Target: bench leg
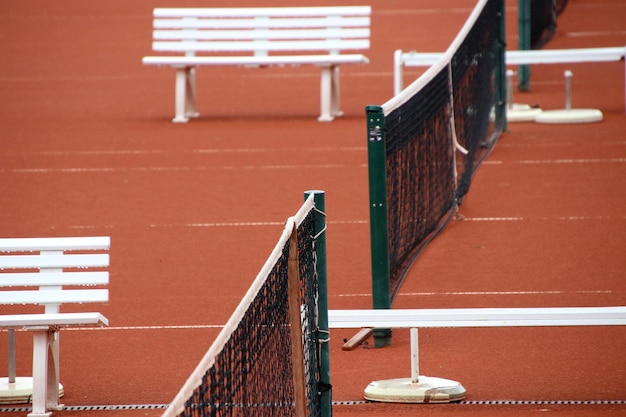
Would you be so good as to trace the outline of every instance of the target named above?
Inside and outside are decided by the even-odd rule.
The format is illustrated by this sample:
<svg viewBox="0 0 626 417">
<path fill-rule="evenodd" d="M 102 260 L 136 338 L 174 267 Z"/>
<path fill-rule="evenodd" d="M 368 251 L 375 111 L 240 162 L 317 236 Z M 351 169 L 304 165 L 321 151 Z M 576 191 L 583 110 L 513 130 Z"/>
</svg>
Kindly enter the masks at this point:
<svg viewBox="0 0 626 417">
<path fill-rule="evenodd" d="M 35 330 L 33 341 L 33 387 L 32 412 L 28 414 L 28 417 L 34 417 L 51 416 L 51 410 L 59 411 L 63 409 L 63 405 L 59 404 L 59 380 L 57 368 L 58 362 L 58 350 L 56 337 L 56 332 L 50 330 L 47 328 L 44 330 Z"/>
<path fill-rule="evenodd" d="M 339 66 L 321 67 L 321 97 L 320 101 L 321 107 L 321 113 L 318 119 L 320 121 L 332 121 L 335 117 L 340 116 L 344 113 L 340 109 L 340 87 Z"/>
<path fill-rule="evenodd" d="M 195 118 L 199 116 L 199 114 L 196 109 L 196 78 L 195 74 L 196 70 L 194 66 L 194 68 L 189 68 L 187 76 L 186 88 L 187 92 L 186 97 L 187 97 L 186 106 L 186 116 L 190 118 Z"/>
<path fill-rule="evenodd" d="M 184 123 L 188 121 L 190 117 L 196 117 L 199 115 L 196 110 L 196 99 L 195 76 L 195 68 L 191 67 L 185 67 L 181 68 L 176 68 L 175 103 L 175 116 L 172 121 L 176 123 Z"/>
</svg>

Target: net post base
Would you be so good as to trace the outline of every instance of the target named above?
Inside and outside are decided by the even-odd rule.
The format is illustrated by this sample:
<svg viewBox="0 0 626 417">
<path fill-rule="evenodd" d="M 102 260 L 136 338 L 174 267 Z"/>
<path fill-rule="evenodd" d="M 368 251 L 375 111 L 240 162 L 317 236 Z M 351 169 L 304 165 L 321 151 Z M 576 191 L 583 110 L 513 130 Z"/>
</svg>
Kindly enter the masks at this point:
<svg viewBox="0 0 626 417">
<path fill-rule="evenodd" d="M 412 382 L 411 378 L 403 378 L 374 381 L 367 386 L 364 391 L 364 398 L 369 401 L 397 403 L 447 403 L 461 401 L 465 399 L 466 389 L 458 382 L 442 378 L 434 377 L 420 376 L 417 383 Z"/>
<path fill-rule="evenodd" d="M 9 382 L 9 378 L 3 376 L 0 380 L 0 404 L 14 404 L 31 403 L 33 392 L 33 377 L 16 377 L 14 382 Z M 64 392 L 62 384 L 59 384 L 59 399 L 63 396 Z"/>
<path fill-rule="evenodd" d="M 392 329 L 374 329 L 373 335 L 374 347 L 376 348 L 380 348 L 388 346 L 391 346 L 392 342 Z"/>
<path fill-rule="evenodd" d="M 587 123 L 601 122 L 603 119 L 603 114 L 600 110 L 594 109 L 563 109 L 559 110 L 552 110 L 544 111 L 536 117 L 535 121 L 538 123 L 547 124 L 564 124 Z"/>
</svg>

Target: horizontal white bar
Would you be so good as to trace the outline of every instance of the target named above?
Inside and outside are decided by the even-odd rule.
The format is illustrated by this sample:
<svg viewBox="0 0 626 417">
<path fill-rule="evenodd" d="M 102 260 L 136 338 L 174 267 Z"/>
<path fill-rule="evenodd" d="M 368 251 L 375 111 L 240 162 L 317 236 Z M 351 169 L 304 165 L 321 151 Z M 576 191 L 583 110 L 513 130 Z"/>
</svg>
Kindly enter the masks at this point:
<svg viewBox="0 0 626 417">
<path fill-rule="evenodd" d="M 208 41 L 154 41 L 152 45 L 154 51 L 185 52 L 243 52 L 266 51 L 311 51 L 334 50 L 364 50 L 369 48 L 369 39 L 348 39 L 346 40 L 327 40 L 261 41 L 214 42 Z"/>
<path fill-rule="evenodd" d="M 626 47 L 609 47 L 605 48 L 584 48 L 570 49 L 548 50 L 511 50 L 505 52 L 505 61 L 507 65 L 520 65 L 543 64 L 597 62 L 603 62 L 618 61 L 624 58 L 626 51 Z M 437 62 L 443 55 L 443 53 L 434 53 L 430 52 L 422 53 L 413 51 L 401 54 L 401 62 L 406 66 L 430 66 Z"/>
<path fill-rule="evenodd" d="M 564 63 L 591 62 L 603 62 L 618 61 L 623 59 L 626 51 L 626 47 L 615 47 L 611 48 L 590 48 L 547 50 L 521 51 L 518 50 L 506 51 L 505 60 L 507 65 L 545 64 Z"/>
<path fill-rule="evenodd" d="M 153 39 L 156 40 L 228 40 L 228 41 L 273 40 L 336 39 L 352 39 L 369 38 L 371 31 L 367 28 L 350 28 L 348 29 L 316 29 L 294 30 L 157 30 L 153 31 Z"/>
<path fill-rule="evenodd" d="M 143 65 L 166 65 L 180 67 L 202 65 L 214 65 L 216 66 L 225 65 L 299 65 L 310 64 L 323 66 L 345 64 L 365 64 L 369 62 L 366 56 L 358 54 L 346 54 L 344 55 L 308 55 L 286 56 L 246 56 L 216 57 L 198 56 L 193 57 L 177 56 L 149 56 L 142 59 Z"/>
<path fill-rule="evenodd" d="M 79 272 L 70 272 L 30 273 L 0 273 L 0 287 L 24 286 L 54 286 L 77 285 L 89 286 L 92 285 L 104 285 L 109 283 L 109 273 L 106 271 L 81 271 Z"/>
<path fill-rule="evenodd" d="M 106 236 L 98 236 L 96 237 L 68 237 L 34 238 L 0 238 L 0 252 L 5 252 L 18 251 L 22 252 L 33 251 L 40 251 L 55 250 L 59 251 L 82 250 L 106 250 L 110 248 L 110 237 Z"/>
<path fill-rule="evenodd" d="M 38 255 L 12 255 L 0 256 L 0 269 L 39 268 L 78 268 L 101 267 L 107 267 L 109 264 L 109 254 L 40 254 Z"/>
<path fill-rule="evenodd" d="M 108 319 L 100 313 L 92 312 L 94 313 L 66 313 L 44 314 L 29 314 L 7 315 L 0 315 L 0 327 L 9 328 L 21 328 L 49 326 L 95 325 L 108 326 Z"/>
<path fill-rule="evenodd" d="M 277 19 L 231 18 L 227 19 L 217 18 L 204 18 L 200 19 L 186 18 L 174 18 L 154 19 L 153 26 L 156 29 L 189 29 L 193 28 L 204 29 L 246 29 L 269 28 L 277 29 L 308 28 L 347 27 L 370 27 L 370 16 L 356 17 L 331 16 L 329 17 L 319 17 L 288 19 L 283 18 Z"/>
<path fill-rule="evenodd" d="M 101 302 L 108 302 L 108 289 L 78 289 L 76 290 L 50 290 L 12 291 L 0 291 L 0 305 L 36 304 L 40 305 L 51 304 L 76 303 Z"/>
<path fill-rule="evenodd" d="M 361 328 L 365 327 L 384 328 L 425 328 L 470 327 L 547 326 L 590 326 L 613 325 L 626 325 L 626 307 L 581 307 L 551 308 L 480 308 L 458 309 L 390 309 L 368 310 L 328 310 L 329 328 Z"/>
<path fill-rule="evenodd" d="M 155 8 L 153 12 L 153 17 L 223 17 L 227 18 L 232 17 L 273 17 L 314 16 L 341 15 L 371 15 L 371 6 L 334 6 L 332 7 L 288 7 L 236 8 Z"/>
</svg>

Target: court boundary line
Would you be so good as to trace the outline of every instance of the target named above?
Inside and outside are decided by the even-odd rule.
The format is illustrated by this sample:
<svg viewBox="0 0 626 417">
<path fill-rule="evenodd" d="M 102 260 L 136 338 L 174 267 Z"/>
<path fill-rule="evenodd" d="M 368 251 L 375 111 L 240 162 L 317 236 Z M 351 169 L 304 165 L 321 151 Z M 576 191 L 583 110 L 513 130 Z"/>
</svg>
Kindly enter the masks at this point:
<svg viewBox="0 0 626 417">
<path fill-rule="evenodd" d="M 367 164 L 331 164 L 309 165 L 264 165 L 224 166 L 220 167 L 208 166 L 173 166 L 169 167 L 165 166 L 139 167 L 77 167 L 55 168 L 15 168 L 1 169 L 0 173 L 27 174 L 74 173 L 93 173 L 126 172 L 162 172 L 173 171 L 177 172 L 188 171 L 235 170 L 277 170 L 300 169 L 330 169 L 367 168 Z M 513 164 L 526 165 L 546 165 L 603 164 L 626 163 L 626 158 L 589 158 L 587 159 L 560 159 L 538 160 L 522 160 L 509 162 Z M 492 160 L 494 161 L 485 160 L 482 165 L 505 165 L 504 161 Z"/>
<path fill-rule="evenodd" d="M 488 223 L 530 221 L 536 220 L 541 221 L 605 221 L 626 220 L 626 215 L 622 216 L 563 216 L 549 217 L 545 216 L 537 217 L 504 216 L 482 217 L 465 217 L 461 213 L 455 221 L 462 222 L 484 222 Z M 153 229 L 183 227 L 192 228 L 203 228 L 244 227 L 265 227 L 282 226 L 285 222 L 273 221 L 268 221 L 260 222 L 201 222 L 179 223 L 165 223 L 161 224 L 151 223 L 143 226 Z M 65 226 L 69 229 L 80 230 L 108 229 L 112 229 L 118 226 L 108 224 L 106 225 L 73 225 Z M 338 220 L 326 222 L 330 225 L 364 225 L 369 224 L 369 220 Z"/>
</svg>

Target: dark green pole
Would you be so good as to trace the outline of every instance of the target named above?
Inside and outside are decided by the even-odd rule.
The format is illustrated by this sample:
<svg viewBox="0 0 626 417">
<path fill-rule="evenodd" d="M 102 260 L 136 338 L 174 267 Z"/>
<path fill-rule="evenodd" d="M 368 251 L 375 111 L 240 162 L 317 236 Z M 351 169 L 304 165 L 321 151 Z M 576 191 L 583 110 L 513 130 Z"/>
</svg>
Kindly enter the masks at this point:
<svg viewBox="0 0 626 417">
<path fill-rule="evenodd" d="M 324 191 L 316 190 L 310 191 L 305 191 L 304 196 L 305 201 L 312 194 L 314 194 L 315 212 L 315 221 L 314 232 L 317 237 L 315 241 L 316 265 L 318 292 L 318 323 L 320 334 L 320 338 L 325 340 L 320 347 L 320 367 L 321 417 L 332 417 L 332 396 L 330 376 L 330 351 L 329 347 L 328 302 L 327 267 L 326 258 L 326 240 L 325 195 Z"/>
<path fill-rule="evenodd" d="M 386 181 L 386 160 L 384 114 L 381 106 L 366 106 L 368 137 L 368 161 L 370 204 L 370 226 L 371 248 L 373 309 L 387 309 L 391 308 L 390 295 L 388 245 L 387 210 Z M 375 329 L 374 334 L 374 347 L 382 347 L 391 344 L 391 329 Z"/>
<path fill-rule="evenodd" d="M 496 121 L 496 126 L 500 127 L 501 131 L 507 131 L 507 122 L 506 113 L 507 109 L 506 102 L 507 93 L 506 78 L 506 64 L 505 59 L 506 39 L 505 4 L 505 0 L 499 0 L 499 7 L 498 15 L 499 21 L 499 33 L 497 45 L 496 81 L 496 107 L 495 111 Z"/>
<path fill-rule="evenodd" d="M 518 50 L 531 50 L 531 0 L 518 0 Z M 527 65 L 520 65 L 518 68 L 518 87 L 519 91 L 530 91 L 530 67 Z"/>
</svg>

